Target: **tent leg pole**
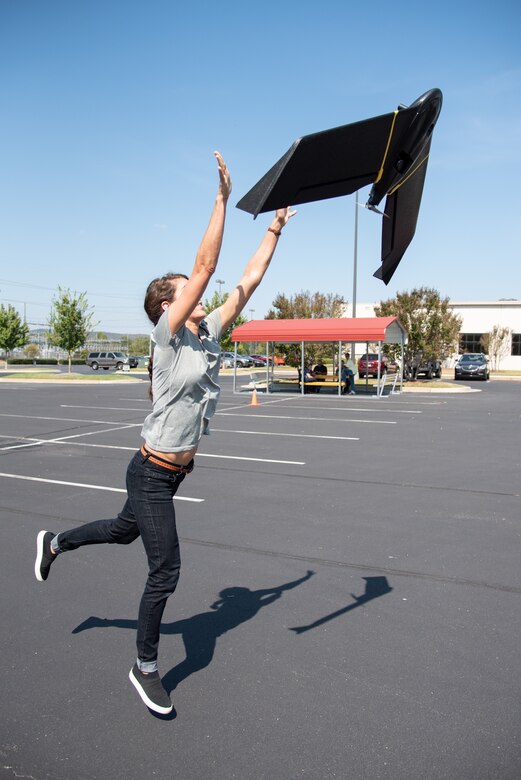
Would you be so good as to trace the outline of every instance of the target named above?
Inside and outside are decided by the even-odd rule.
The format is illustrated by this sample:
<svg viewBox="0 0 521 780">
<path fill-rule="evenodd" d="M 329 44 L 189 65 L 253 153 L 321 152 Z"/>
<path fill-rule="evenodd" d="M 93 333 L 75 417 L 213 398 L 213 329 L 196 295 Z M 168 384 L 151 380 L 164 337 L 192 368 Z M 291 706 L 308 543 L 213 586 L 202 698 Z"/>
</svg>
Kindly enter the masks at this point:
<svg viewBox="0 0 521 780">
<path fill-rule="evenodd" d="M 402 369 L 400 379 L 400 392 L 403 392 L 403 380 L 405 367 L 404 360 L 404 338 L 403 333 L 402 331 L 401 338 L 401 359 Z"/>
<path fill-rule="evenodd" d="M 378 343 L 378 358 L 377 381 L 377 397 L 378 399 L 381 395 L 382 390 L 381 385 L 381 365 L 382 347 L 382 343 L 380 340 Z"/>
<path fill-rule="evenodd" d="M 270 356 L 269 349 L 269 343 L 267 340 L 266 345 L 266 393 L 269 394 L 269 384 L 270 386 L 269 377 L 269 360 Z"/>
<path fill-rule="evenodd" d="M 341 355 L 342 343 L 340 340 L 338 343 L 338 394 L 340 397 L 341 393 Z"/>
<path fill-rule="evenodd" d="M 238 344 L 239 343 L 235 342 L 234 351 L 234 366 L 233 387 L 233 392 L 235 395 L 236 391 L 236 387 L 237 369 L 237 360 L 238 348 Z"/>
<path fill-rule="evenodd" d="M 304 343 L 302 340 L 301 345 L 301 395 L 304 395 L 305 391 L 305 383 L 304 360 Z"/>
</svg>

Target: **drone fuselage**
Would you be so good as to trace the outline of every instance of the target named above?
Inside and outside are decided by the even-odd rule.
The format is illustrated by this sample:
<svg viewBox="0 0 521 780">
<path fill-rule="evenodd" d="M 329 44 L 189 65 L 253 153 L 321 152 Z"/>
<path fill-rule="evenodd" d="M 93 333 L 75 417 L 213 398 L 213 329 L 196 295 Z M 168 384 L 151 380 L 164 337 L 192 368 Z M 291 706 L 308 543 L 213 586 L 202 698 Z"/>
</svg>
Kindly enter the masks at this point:
<svg viewBox="0 0 521 780">
<path fill-rule="evenodd" d="M 422 95 L 407 108 L 399 107 L 390 128 L 388 144 L 380 173 L 371 190 L 367 203 L 368 207 L 378 206 L 381 200 L 403 181 L 414 169 L 415 165 L 422 163 L 422 153 L 430 139 L 441 109 L 442 101 L 442 92 L 438 89 L 432 89 Z"/>
</svg>

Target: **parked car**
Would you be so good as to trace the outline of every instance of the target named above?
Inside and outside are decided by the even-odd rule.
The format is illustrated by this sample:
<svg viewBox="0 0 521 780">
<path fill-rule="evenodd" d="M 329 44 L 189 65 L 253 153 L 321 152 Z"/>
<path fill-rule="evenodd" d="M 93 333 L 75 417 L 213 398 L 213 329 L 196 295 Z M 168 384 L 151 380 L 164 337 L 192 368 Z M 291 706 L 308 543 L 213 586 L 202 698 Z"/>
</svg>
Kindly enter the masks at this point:
<svg viewBox="0 0 521 780">
<path fill-rule="evenodd" d="M 266 365 L 266 359 L 264 356 L 256 355 L 251 355 L 251 354 L 247 356 L 252 360 L 252 365 L 255 367 L 265 367 Z M 270 360 L 270 366 L 272 362 L 270 358 Z"/>
<path fill-rule="evenodd" d="M 136 356 L 129 356 L 129 364 L 130 368 L 134 368 L 138 367 L 139 363 L 139 358 Z"/>
<path fill-rule="evenodd" d="M 285 359 L 276 355 L 268 357 L 264 354 L 258 354 L 249 356 L 253 358 L 262 361 L 265 366 L 268 359 L 269 361 L 269 365 L 285 365 Z"/>
<path fill-rule="evenodd" d="M 221 352 L 221 368 L 233 368 L 235 364 L 235 354 L 230 352 Z M 253 365 L 253 361 L 250 356 L 246 355 L 237 355 L 237 367 L 242 368 L 246 367 L 250 367 Z"/>
<path fill-rule="evenodd" d="M 268 359 L 265 355 L 256 354 L 254 355 L 250 355 L 250 356 L 254 362 L 255 367 L 256 366 L 266 366 L 266 362 L 269 361 L 269 365 L 273 365 L 273 358 L 269 357 Z"/>
<path fill-rule="evenodd" d="M 441 372 L 442 370 L 441 361 L 436 359 L 426 359 L 421 361 L 418 367 L 417 362 L 407 363 L 405 367 L 405 378 L 408 379 L 415 378 L 423 374 L 427 379 L 431 379 L 434 377 L 441 378 Z"/>
<path fill-rule="evenodd" d="M 454 380 L 469 378 L 479 378 L 486 382 L 490 378 L 490 374 L 487 359 L 485 355 L 476 353 L 466 353 L 460 356 L 455 366 Z"/>
<path fill-rule="evenodd" d="M 359 358 L 358 363 L 358 370 L 359 378 L 362 379 L 366 377 L 366 375 L 376 378 L 378 377 L 379 356 L 375 353 L 366 353 Z M 398 371 L 398 364 L 391 360 L 386 356 L 381 354 L 380 365 L 380 376 L 382 376 L 384 372 L 395 373 Z"/>
<path fill-rule="evenodd" d="M 105 352 L 90 352 L 86 359 L 86 364 L 90 366 L 94 371 L 101 367 L 105 370 L 109 370 L 111 367 L 121 371 L 126 364 L 130 367 L 130 360 L 128 356 L 121 352 L 117 351 L 107 351 Z"/>
<path fill-rule="evenodd" d="M 434 377 L 437 378 L 441 378 L 441 369 L 442 371 L 441 361 L 434 359 L 429 359 L 422 362 L 418 368 L 416 376 L 423 375 L 430 379 Z"/>
</svg>

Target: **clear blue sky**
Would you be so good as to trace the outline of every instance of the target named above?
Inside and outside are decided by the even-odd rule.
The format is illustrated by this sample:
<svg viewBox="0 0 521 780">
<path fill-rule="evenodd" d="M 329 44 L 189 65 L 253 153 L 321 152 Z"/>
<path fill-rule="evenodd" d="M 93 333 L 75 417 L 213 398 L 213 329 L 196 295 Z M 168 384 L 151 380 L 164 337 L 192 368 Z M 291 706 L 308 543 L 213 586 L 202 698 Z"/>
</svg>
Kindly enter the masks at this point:
<svg viewBox="0 0 521 780">
<path fill-rule="evenodd" d="M 212 207 L 217 179 L 212 151 L 219 148 L 232 172 L 234 188 L 217 276 L 231 290 L 269 223 L 269 214 L 254 220 L 233 206 L 298 137 L 393 110 L 400 103 L 408 104 L 429 88 L 441 87 L 445 100 L 435 133 L 416 235 L 388 288 L 371 276 L 379 265 L 381 218 L 360 209 L 358 302 L 374 302 L 425 284 L 458 301 L 521 297 L 519 226 L 521 219 L 521 5 L 517 2 L 407 2 L 302 1 L 295 3 L 206 2 L 178 3 L 171 0 L 0 0 L 0 182 L 0 303 L 13 303 L 30 323 L 46 323 L 57 286 L 87 292 L 99 329 L 124 333 L 147 332 L 149 327 L 141 305 L 148 280 L 169 270 L 189 272 Z M 354 196 L 303 206 L 285 232 L 268 275 L 250 303 L 254 318 L 264 318 L 277 292 L 322 291 L 352 297 Z"/>
</svg>

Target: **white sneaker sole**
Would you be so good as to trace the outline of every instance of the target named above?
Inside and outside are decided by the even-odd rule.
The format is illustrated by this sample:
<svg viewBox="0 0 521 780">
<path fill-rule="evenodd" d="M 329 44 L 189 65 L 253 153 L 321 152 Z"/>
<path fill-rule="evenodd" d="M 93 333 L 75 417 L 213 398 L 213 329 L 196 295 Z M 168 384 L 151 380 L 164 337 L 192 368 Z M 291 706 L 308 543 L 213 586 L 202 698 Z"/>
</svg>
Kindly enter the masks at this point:
<svg viewBox="0 0 521 780">
<path fill-rule="evenodd" d="M 170 705 L 170 707 L 162 707 L 156 704 L 147 696 L 145 692 L 142 688 L 138 681 L 133 674 L 133 669 L 131 669 L 129 673 L 129 678 L 131 682 L 137 691 L 140 697 L 147 707 L 152 710 L 160 714 L 169 714 L 173 709 L 173 705 Z"/>
<path fill-rule="evenodd" d="M 47 531 L 43 530 L 39 532 L 37 539 L 37 552 L 34 571 L 35 571 L 35 576 L 38 581 L 42 582 L 44 581 L 41 575 L 41 565 L 43 554 L 43 543 L 46 532 Z"/>
</svg>

